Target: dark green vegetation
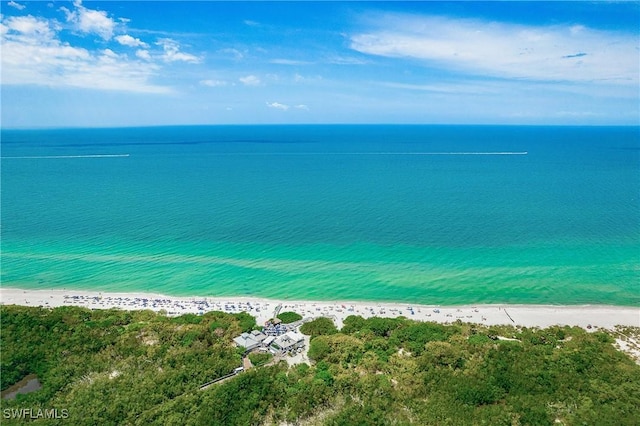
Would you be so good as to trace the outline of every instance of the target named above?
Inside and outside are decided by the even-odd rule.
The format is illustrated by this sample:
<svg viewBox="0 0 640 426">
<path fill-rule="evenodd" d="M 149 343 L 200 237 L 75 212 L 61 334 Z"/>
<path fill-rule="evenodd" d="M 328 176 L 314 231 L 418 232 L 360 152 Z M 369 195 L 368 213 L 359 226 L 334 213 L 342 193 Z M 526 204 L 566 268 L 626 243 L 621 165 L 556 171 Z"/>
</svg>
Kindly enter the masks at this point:
<svg viewBox="0 0 640 426">
<path fill-rule="evenodd" d="M 273 355 L 270 353 L 253 352 L 248 354 L 248 357 L 253 365 L 256 366 L 260 366 L 266 364 L 273 359 Z"/>
<path fill-rule="evenodd" d="M 302 319 L 302 316 L 295 312 L 294 312 L 286 311 L 288 312 L 283 312 L 278 315 L 277 314 L 277 318 L 281 320 L 283 324 L 289 324 Z"/>
<path fill-rule="evenodd" d="M 324 335 L 333 334 L 337 333 L 338 331 L 334 323 L 331 319 L 324 317 L 320 317 L 304 324 L 300 328 L 300 332 L 310 336 L 312 339 L 318 336 Z"/>
<path fill-rule="evenodd" d="M 253 369 L 201 391 L 199 385 L 231 372 L 242 360 L 231 342 L 232 337 L 255 326 L 250 316 L 212 313 L 171 318 L 145 311 L 131 312 L 110 310 L 94 311 L 72 307 L 49 309 L 1 306 L 2 390 L 30 372 L 39 375 L 43 389 L 2 403 L 2 408 L 68 409 L 69 418 L 57 420 L 60 424 L 119 424 L 208 425 L 293 424 L 364 425 L 408 424 L 425 425 L 549 425 L 557 424 L 580 425 L 637 425 L 637 408 L 640 404 L 640 366 L 613 347 L 613 336 L 603 332 L 589 333 L 579 328 L 555 327 L 543 330 L 507 327 L 484 327 L 465 324 L 443 325 L 395 319 L 349 317 L 340 333 L 324 320 L 311 321 L 303 328 L 313 336 L 309 353 L 317 363 L 289 368 L 283 363 Z M 498 340 L 498 336 L 516 340 Z M 13 423 L 3 418 L 3 425 Z"/>
</svg>

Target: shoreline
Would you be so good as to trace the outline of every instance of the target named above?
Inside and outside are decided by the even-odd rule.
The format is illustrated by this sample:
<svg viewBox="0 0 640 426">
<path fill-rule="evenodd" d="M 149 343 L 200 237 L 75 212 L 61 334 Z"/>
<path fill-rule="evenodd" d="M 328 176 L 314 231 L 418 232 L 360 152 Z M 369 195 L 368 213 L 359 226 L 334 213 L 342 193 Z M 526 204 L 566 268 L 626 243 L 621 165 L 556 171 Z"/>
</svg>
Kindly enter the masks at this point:
<svg viewBox="0 0 640 426">
<path fill-rule="evenodd" d="M 219 297 L 181 297 L 150 293 L 105 292 L 70 289 L 33 290 L 0 286 L 0 305 L 40 306 L 53 308 L 60 306 L 80 306 L 92 309 L 152 310 L 157 312 L 163 310 L 169 315 L 174 316 L 190 313 L 199 314 L 214 311 L 233 313 L 246 312 L 254 316 L 259 326 L 269 319 L 278 305 L 282 305 L 282 311 L 294 311 L 306 318 L 326 316 L 333 318 L 338 328 L 342 328 L 343 320 L 350 315 L 357 315 L 367 318 L 375 316 L 389 318 L 403 316 L 409 319 L 442 323 L 453 323 L 457 321 L 487 325 L 506 325 L 544 328 L 554 325 L 578 326 L 587 329 L 601 328 L 612 329 L 617 325 L 640 327 L 640 307 L 632 307 L 601 305 L 531 305 L 509 304 L 474 304 L 443 306 L 387 302 L 288 300 L 241 296 Z"/>
</svg>

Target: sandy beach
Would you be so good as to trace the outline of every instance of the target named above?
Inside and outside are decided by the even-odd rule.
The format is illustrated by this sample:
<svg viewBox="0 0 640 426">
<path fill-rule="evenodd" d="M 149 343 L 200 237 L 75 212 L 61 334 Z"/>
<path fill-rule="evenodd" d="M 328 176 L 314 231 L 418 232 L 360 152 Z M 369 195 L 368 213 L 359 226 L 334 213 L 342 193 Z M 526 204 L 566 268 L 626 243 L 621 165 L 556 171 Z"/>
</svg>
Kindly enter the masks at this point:
<svg viewBox="0 0 640 426">
<path fill-rule="evenodd" d="M 640 308 L 596 305 L 579 306 L 529 305 L 488 305 L 442 306 L 413 305 L 389 302 L 315 301 L 287 301 L 239 297 L 180 297 L 143 293 L 111 293 L 75 290 L 29 290 L 13 288 L 0 288 L 0 303 L 7 305 L 41 306 L 45 307 L 70 306 L 81 306 L 93 309 L 106 309 L 115 308 L 129 310 L 149 309 L 155 311 L 163 311 L 172 316 L 188 313 L 200 314 L 210 311 L 221 311 L 230 313 L 247 312 L 256 318 L 259 325 L 270 319 L 278 305 L 282 304 L 282 311 L 294 311 L 306 318 L 325 316 L 333 318 L 338 328 L 342 327 L 343 320 L 350 315 L 358 315 L 366 318 L 375 316 L 384 317 L 396 317 L 401 316 L 421 321 L 431 321 L 441 323 L 452 323 L 458 320 L 465 322 L 489 325 L 513 325 L 531 327 L 546 327 L 554 325 L 578 326 L 588 329 L 602 328 L 611 329 L 617 325 L 640 326 Z"/>
</svg>

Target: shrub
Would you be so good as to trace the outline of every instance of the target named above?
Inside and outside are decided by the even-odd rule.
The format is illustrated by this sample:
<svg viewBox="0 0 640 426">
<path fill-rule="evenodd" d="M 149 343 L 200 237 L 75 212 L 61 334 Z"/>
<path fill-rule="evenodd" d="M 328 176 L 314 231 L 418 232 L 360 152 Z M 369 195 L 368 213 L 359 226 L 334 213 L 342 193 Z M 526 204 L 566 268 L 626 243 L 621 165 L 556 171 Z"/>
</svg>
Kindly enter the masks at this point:
<svg viewBox="0 0 640 426">
<path fill-rule="evenodd" d="M 251 361 L 254 366 L 259 366 L 267 363 L 268 362 L 272 359 L 272 355 L 269 353 L 263 353 L 253 352 L 248 355 L 249 360 Z"/>
<path fill-rule="evenodd" d="M 293 312 L 282 312 L 276 317 L 279 319 L 285 324 L 294 323 L 292 322 L 298 321 L 302 319 L 302 316 L 297 313 Z"/>
</svg>

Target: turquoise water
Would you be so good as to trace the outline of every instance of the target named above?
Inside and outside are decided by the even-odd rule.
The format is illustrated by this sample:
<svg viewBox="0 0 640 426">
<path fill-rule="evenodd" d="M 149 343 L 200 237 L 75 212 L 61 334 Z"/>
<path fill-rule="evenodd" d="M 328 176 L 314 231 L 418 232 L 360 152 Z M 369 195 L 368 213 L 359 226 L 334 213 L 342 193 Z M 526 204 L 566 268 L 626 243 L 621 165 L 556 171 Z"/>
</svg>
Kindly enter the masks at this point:
<svg viewBox="0 0 640 426">
<path fill-rule="evenodd" d="M 347 300 L 385 300 L 431 304 L 496 303 L 608 304 L 640 306 L 640 140 L 638 127 L 372 126 L 198 126 L 190 127 L 2 131 L 2 285 L 29 288 L 71 288 L 107 291 L 145 291 L 176 295 L 225 296 L 239 295 L 289 299 Z"/>
</svg>

